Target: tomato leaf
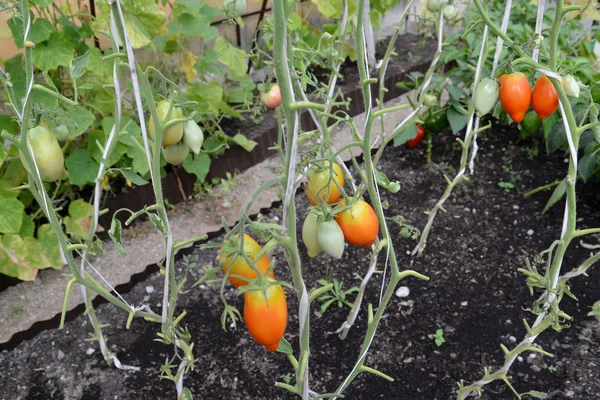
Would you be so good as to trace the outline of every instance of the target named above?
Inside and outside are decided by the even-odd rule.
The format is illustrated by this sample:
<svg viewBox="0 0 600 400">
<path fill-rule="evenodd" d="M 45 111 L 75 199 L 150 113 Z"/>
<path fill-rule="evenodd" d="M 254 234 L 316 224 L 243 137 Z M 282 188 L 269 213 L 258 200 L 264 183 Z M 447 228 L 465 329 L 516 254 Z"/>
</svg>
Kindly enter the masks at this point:
<svg viewBox="0 0 600 400">
<path fill-rule="evenodd" d="M 562 199 L 566 192 L 566 180 L 563 179 L 560 183 L 555 189 L 553 193 L 544 208 L 542 212 L 542 213 L 546 213 L 552 206 L 560 200 Z"/>
<path fill-rule="evenodd" d="M 378 170 L 377 169 L 375 173 L 376 175 L 377 184 L 392 193 L 397 193 L 400 189 L 400 183 L 397 181 L 391 182 L 386 175 L 386 174 Z"/>
<path fill-rule="evenodd" d="M 18 200 L 14 198 L 4 198 L 0 200 L 0 233 L 20 233 L 24 215 L 24 205 Z"/>
<path fill-rule="evenodd" d="M 243 135 L 239 133 L 232 137 L 233 141 L 245 149 L 246 151 L 251 152 L 257 144 L 258 143 L 254 141 L 249 139 Z"/>
<path fill-rule="evenodd" d="M 291 345 L 286 339 L 282 337 L 280 340 L 279 346 L 278 347 L 276 351 L 279 352 L 287 354 L 292 354 L 293 350 Z"/>
<path fill-rule="evenodd" d="M 142 186 L 147 184 L 149 181 L 146 180 L 141 177 L 130 169 L 122 169 L 120 170 L 123 176 L 134 184 L 138 186 Z"/>
<path fill-rule="evenodd" d="M 63 32 L 57 31 L 52 33 L 47 41 L 36 45 L 32 52 L 32 62 L 41 70 L 49 70 L 58 68 L 59 66 L 68 67 L 74 55 L 74 49 Z"/>
<path fill-rule="evenodd" d="M 99 164 L 93 160 L 88 150 L 84 149 L 77 149 L 69 155 L 65 162 L 68 171 L 69 181 L 74 185 L 85 185 L 94 183 L 99 169 Z"/>
<path fill-rule="evenodd" d="M 108 232 L 109 236 L 115 245 L 117 250 L 122 257 L 126 257 L 126 252 L 122 244 L 122 225 L 120 221 L 113 216 L 110 228 Z"/>
<path fill-rule="evenodd" d="M 196 160 L 191 153 L 186 159 L 183 164 L 184 169 L 189 173 L 196 175 L 198 181 L 203 182 L 208 174 L 211 162 L 211 160 L 208 154 L 201 152 Z"/>
<path fill-rule="evenodd" d="M 454 134 L 459 132 L 464 129 L 467 124 L 468 120 L 467 116 L 463 114 L 457 110 L 453 107 L 449 107 L 447 111 L 447 115 L 450 126 Z"/>
<path fill-rule="evenodd" d="M 409 140 L 414 139 L 417 135 L 417 129 L 415 124 L 410 124 L 402 129 L 394 138 L 393 141 L 393 145 L 396 147 L 405 144 Z"/>
<path fill-rule="evenodd" d="M 586 183 L 590 177 L 593 176 L 594 171 L 600 160 L 600 150 L 596 150 L 588 154 L 586 154 L 580 161 L 578 166 L 578 170 L 579 174 Z"/>
</svg>

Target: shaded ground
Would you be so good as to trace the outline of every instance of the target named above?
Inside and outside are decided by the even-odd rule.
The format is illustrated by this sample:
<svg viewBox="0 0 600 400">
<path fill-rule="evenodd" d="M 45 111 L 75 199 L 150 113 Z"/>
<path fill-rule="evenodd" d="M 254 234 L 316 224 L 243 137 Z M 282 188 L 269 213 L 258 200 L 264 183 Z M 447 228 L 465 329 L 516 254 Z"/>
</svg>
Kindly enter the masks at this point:
<svg viewBox="0 0 600 400">
<path fill-rule="evenodd" d="M 521 193 L 563 177 L 567 167 L 562 156 L 544 157 L 542 148 L 531 142 L 512 144 L 518 140 L 518 132 L 500 126 L 479 141 L 481 148 L 471 181 L 457 188 L 446 206 L 447 213 L 438 215 L 424 257 L 413 259 L 407 254 L 416 242 L 400 238 L 398 226 L 392 226 L 400 264 L 432 277 L 430 283 L 408 278 L 400 284 L 410 288 L 409 297 L 393 299 L 383 319 L 366 364 L 395 377 L 393 384 L 371 375 L 361 375 L 345 394 L 347 399 L 386 399 L 427 400 L 452 398 L 458 379 L 469 381 L 481 378 L 484 365 L 498 366 L 503 358 L 500 343 L 511 347 L 525 335 L 522 318 L 533 319 L 525 310 L 534 300 L 517 268 L 524 266 L 524 260 L 547 248 L 559 234 L 563 211 L 562 204 L 544 215 L 540 213 L 550 193 L 539 194 L 526 201 Z M 85 350 L 97 348 L 96 344 L 82 341 L 91 327 L 83 316 L 67 324 L 65 331 L 46 331 L 11 351 L 0 353 L 1 399 L 174 399 L 173 384 L 158 378 L 158 370 L 171 350 L 154 341 L 157 327 L 143 321 L 134 321 L 130 330 L 124 330 L 126 315 L 111 305 L 102 305 L 97 312 L 101 321 L 112 325 L 106 331 L 110 344 L 122 362 L 143 367 L 141 372 L 121 372 L 105 366 L 98 351 L 88 355 Z M 181 296 L 180 309 L 188 311 L 185 321 L 195 340 L 195 354 L 199 359 L 198 368 L 185 379 L 197 399 L 288 399 L 295 398 L 272 385 L 293 370 L 282 354 L 271 354 L 254 343 L 242 324 L 237 331 L 225 332 L 220 328 L 221 305 L 216 287 L 199 287 Z M 562 308 L 573 317 L 572 327 L 560 333 L 546 331 L 537 342 L 557 356 L 553 358 L 526 355 L 512 368 L 513 383 L 519 391 L 544 390 L 555 398 L 594 399 L 600 397 L 600 325 L 587 315 L 590 306 L 600 298 L 600 279 L 593 268 L 588 277 L 574 279 L 572 290 L 579 302 L 566 298 Z M 387 151 L 381 168 L 390 178 L 402 181 L 402 191 L 396 195 L 381 193 L 389 203 L 388 216 L 403 215 L 408 223 L 422 228 L 427 218 L 422 211 L 433 206 L 445 188 L 442 170 L 452 176 L 459 159 L 456 146 L 449 132 L 434 138 L 434 165 L 424 165 L 424 144 L 412 152 L 403 147 Z M 320 393 L 333 391 L 354 365 L 365 330 L 366 303 L 378 304 L 380 275 L 375 275 L 359 318 L 345 341 L 332 334 L 347 317 L 348 309 L 332 307 L 322 317 L 313 306 L 311 329 L 311 388 Z M 324 254 L 310 261 L 303 253 L 303 271 L 310 288 L 329 273 L 348 287 L 359 284 L 356 274 L 365 274 L 369 252 L 364 248 L 347 247 L 343 258 L 331 266 Z M 598 185 L 580 185 L 579 227 L 600 226 Z M 162 281 L 157 273 L 135 287 L 124 297 L 131 303 L 147 302 L 156 312 L 160 308 Z M 290 321 L 286 337 L 297 351 L 297 300 L 289 290 Z M 574 242 L 564 265 L 566 270 L 576 267 L 590 253 Z M 515 398 L 503 384 L 488 385 L 483 399 L 510 399 Z M 201 266 L 213 262 L 217 250 L 194 250 L 191 258 Z M 426 336 L 442 327 L 446 343 L 438 347 Z M 291 278 L 280 255 L 276 269 L 279 280 Z M 232 290 L 227 291 L 228 299 L 242 309 L 242 299 Z M 303 214 L 308 206 L 304 193 L 298 195 L 299 213 Z M 517 188 L 505 192 L 498 182 L 514 182 Z M 536 150 L 543 154 L 531 161 L 527 156 Z"/>
</svg>

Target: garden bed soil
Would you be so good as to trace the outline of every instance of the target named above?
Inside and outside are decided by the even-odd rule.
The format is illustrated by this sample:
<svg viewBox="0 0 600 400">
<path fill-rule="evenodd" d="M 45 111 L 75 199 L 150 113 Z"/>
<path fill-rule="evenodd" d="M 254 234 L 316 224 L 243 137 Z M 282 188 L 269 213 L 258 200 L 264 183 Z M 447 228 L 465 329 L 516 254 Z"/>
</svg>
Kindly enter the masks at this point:
<svg viewBox="0 0 600 400">
<path fill-rule="evenodd" d="M 345 393 L 346 399 L 446 400 L 455 397 L 456 382 L 463 378 L 468 382 L 481 378 L 485 366 L 499 367 L 504 359 L 500 344 L 512 348 L 526 333 L 521 320 L 534 318 L 526 311 L 538 294 L 532 296 L 517 269 L 559 237 L 563 213 L 562 203 L 541 215 L 549 191 L 524 200 L 523 192 L 564 177 L 567 165 L 562 154 L 546 156 L 539 142 L 518 142 L 519 132 L 512 127 L 498 126 L 481 138 L 475 173 L 469 181 L 457 187 L 445 206 L 447 213 L 438 214 L 423 257 L 413 258 L 408 254 L 416 242 L 401 237 L 397 225 L 391 227 L 401 269 L 411 268 L 432 278 L 428 283 L 410 277 L 400 283 L 411 290 L 407 298 L 393 297 L 365 364 L 391 375 L 395 382 L 362 373 Z M 159 379 L 159 369 L 172 349 L 155 341 L 158 326 L 138 319 L 125 330 L 126 314 L 112 305 L 102 304 L 96 311 L 100 320 L 111 325 L 105 329 L 109 345 L 123 363 L 142 367 L 140 372 L 120 371 L 105 365 L 95 343 L 83 341 L 91 327 L 84 315 L 67 323 L 64 330 L 47 330 L 12 350 L 0 352 L 0 399 L 175 399 L 173 382 Z M 179 311 L 187 310 L 184 322 L 194 339 L 198 367 L 186 377 L 185 383 L 199 399 L 291 399 L 296 397 L 273 386 L 276 380 L 282 381 L 293 370 L 283 354 L 271 354 L 252 340 L 241 322 L 236 331 L 222 331 L 220 320 L 222 309 L 217 286 L 199 286 L 180 296 Z M 600 324 L 586 315 L 600 296 L 600 280 L 597 270 L 591 269 L 590 276 L 573 279 L 572 290 L 578 301 L 565 297 L 562 308 L 573 317 L 570 328 L 560 333 L 546 331 L 537 342 L 555 358 L 526 353 L 511 369 L 512 383 L 521 393 L 530 390 L 546 391 L 555 399 L 595 400 L 600 397 Z M 449 132 L 434 137 L 433 164 L 425 165 L 425 145 L 411 151 L 403 147 L 387 149 L 380 166 L 390 179 L 402 182 L 402 189 L 396 196 L 382 191 L 382 198 L 388 202 L 387 216 L 403 215 L 408 223 L 422 228 L 427 220 L 423 212 L 433 206 L 446 187 L 442 172 L 452 176 L 459 160 L 456 142 Z M 349 309 L 333 306 L 321 317 L 318 303 L 311 308 L 310 388 L 320 393 L 333 392 L 355 363 L 366 329 L 366 306 L 378 303 L 381 275 L 376 273 L 368 289 L 360 315 L 345 341 L 333 333 L 346 319 Z M 330 270 L 333 277 L 344 283 L 344 288 L 358 285 L 368 266 L 369 254 L 367 249 L 347 245 L 343 258 L 333 263 L 324 255 L 310 260 L 301 245 L 304 277 L 310 289 Z M 598 184 L 578 185 L 580 227 L 600 227 Z M 146 303 L 160 312 L 162 277 L 155 273 L 124 296 L 132 304 Z M 286 337 L 298 352 L 297 297 L 287 289 L 290 316 Z M 201 266 L 191 271 L 190 283 L 199 277 L 200 267 L 214 262 L 216 249 L 193 249 L 190 258 Z M 573 243 L 563 266 L 566 271 L 576 267 L 590 254 L 577 243 Z M 486 386 L 482 399 L 514 399 L 514 394 L 501 382 Z M 290 274 L 281 255 L 277 255 L 276 277 L 290 281 Z M 426 336 L 442 328 L 446 342 L 439 347 Z M 227 285 L 226 299 L 241 308 L 241 297 Z M 297 194 L 299 216 L 304 214 L 308 206 L 304 193 Z M 514 181 L 516 188 L 505 192 L 497 183 Z M 267 212 L 272 216 L 281 215 L 279 207 Z M 537 151 L 539 157 L 528 158 Z"/>
</svg>

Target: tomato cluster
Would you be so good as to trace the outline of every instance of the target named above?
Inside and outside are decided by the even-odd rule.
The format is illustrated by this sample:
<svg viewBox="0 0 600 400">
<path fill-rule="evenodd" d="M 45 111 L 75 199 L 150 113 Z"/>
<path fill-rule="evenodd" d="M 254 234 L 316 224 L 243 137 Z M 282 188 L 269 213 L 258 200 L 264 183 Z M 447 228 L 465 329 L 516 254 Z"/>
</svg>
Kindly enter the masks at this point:
<svg viewBox="0 0 600 400">
<path fill-rule="evenodd" d="M 173 165 L 178 165 L 184 162 L 190 150 L 197 155 L 200 151 L 204 138 L 202 131 L 195 121 L 191 120 L 184 122 L 172 122 L 184 118 L 183 110 L 179 107 L 172 105 L 172 103 L 166 100 L 162 100 L 157 105 L 157 110 L 158 118 L 163 128 L 163 134 L 161 144 L 163 146 L 162 153 L 165 161 Z M 150 136 L 155 140 L 155 127 L 154 118 L 150 117 L 148 125 Z"/>
<path fill-rule="evenodd" d="M 550 116 L 557 110 L 559 105 L 558 94 L 552 82 L 547 76 L 543 75 L 538 79 L 532 92 L 529 82 L 524 74 L 520 72 L 516 72 L 503 75 L 499 78 L 499 95 L 501 104 L 505 112 L 517 123 L 523 121 L 528 110 L 531 104 L 541 120 Z"/>
<path fill-rule="evenodd" d="M 344 252 L 345 242 L 352 244 L 369 248 L 373 245 L 377 237 L 379 229 L 379 221 L 372 207 L 361 198 L 355 199 L 351 197 L 339 200 L 344 183 L 343 173 L 339 165 L 335 163 L 324 162 L 321 166 L 312 166 L 307 175 L 306 193 L 311 204 L 316 207 L 307 215 L 302 228 L 302 237 L 310 258 L 315 257 L 324 252 L 336 259 L 341 258 Z M 337 203 L 338 210 L 332 219 L 328 212 L 323 211 L 323 205 Z"/>
<path fill-rule="evenodd" d="M 265 290 L 248 290 L 244 292 L 244 318 L 248 329 L 253 338 L 271 352 L 276 351 L 287 327 L 288 313 L 286 297 L 281 285 L 272 284 L 267 286 Z M 217 259 L 224 273 L 229 272 L 228 280 L 236 288 L 247 285 L 258 277 L 257 270 L 263 275 L 269 270 L 270 261 L 266 253 L 256 260 L 256 256 L 261 252 L 262 248 L 251 236 L 244 234 L 243 239 L 243 255 L 236 252 L 226 253 L 225 245 L 221 247 Z M 239 236 L 235 235 L 231 240 L 231 247 L 239 249 Z M 274 271 L 270 270 L 267 276 L 269 283 L 274 282 Z"/>
</svg>

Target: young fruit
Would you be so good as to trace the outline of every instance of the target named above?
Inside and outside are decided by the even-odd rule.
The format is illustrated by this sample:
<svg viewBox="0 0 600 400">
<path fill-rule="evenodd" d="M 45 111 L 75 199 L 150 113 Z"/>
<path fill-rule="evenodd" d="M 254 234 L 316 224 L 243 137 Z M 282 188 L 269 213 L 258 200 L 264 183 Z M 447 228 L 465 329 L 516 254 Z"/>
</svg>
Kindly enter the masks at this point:
<svg viewBox="0 0 600 400">
<path fill-rule="evenodd" d="M 275 83 L 267 93 L 263 93 L 261 96 L 262 101 L 265 106 L 272 109 L 277 108 L 282 102 L 280 90 L 279 86 Z"/>
<path fill-rule="evenodd" d="M 552 115 L 557 109 L 559 105 L 558 94 L 551 80 L 543 74 L 537 81 L 532 94 L 532 104 L 534 109 L 540 118 L 543 119 Z"/>
<path fill-rule="evenodd" d="M 506 113 L 517 123 L 522 121 L 531 103 L 531 87 L 525 75 L 519 71 L 514 73 L 502 75 L 499 79 L 500 84 L 499 95 L 501 104 Z"/>
<path fill-rule="evenodd" d="M 285 332 L 288 318 L 288 311 L 285 293 L 280 285 L 271 285 L 264 292 L 260 290 L 251 290 L 244 292 L 244 298 L 245 302 L 244 311 L 244 318 L 248 329 L 253 338 L 272 352 L 277 350 L 279 343 Z"/>
<path fill-rule="evenodd" d="M 458 13 L 458 9 L 453 5 L 445 5 L 443 9 L 444 18 L 449 21 L 452 20 L 457 17 Z"/>
<path fill-rule="evenodd" d="M 343 233 L 345 239 L 348 243 L 369 248 L 374 243 L 379 231 L 379 222 L 376 213 L 370 205 L 361 198 L 349 208 L 335 215 L 335 219 L 338 223 Z M 344 205 L 344 198 L 339 203 L 340 206 Z M 352 198 L 347 199 L 352 203 Z"/>
<path fill-rule="evenodd" d="M 542 124 L 542 122 L 535 111 L 531 110 L 533 111 L 528 111 L 522 122 L 520 124 L 521 129 L 522 137 L 534 136 L 537 135 Z"/>
<path fill-rule="evenodd" d="M 424 97 L 424 105 L 426 105 L 428 107 L 432 107 L 436 105 L 437 103 L 437 98 L 435 95 L 429 94 L 425 94 Z"/>
<path fill-rule="evenodd" d="M 330 204 L 335 203 L 341 196 L 340 188 L 344 186 L 344 179 L 341 167 L 336 162 L 331 165 L 329 161 L 325 161 L 322 168 L 313 165 L 307 174 L 308 181 L 306 187 L 306 191 L 309 201 L 313 206 L 317 204 L 317 202 L 324 201 Z"/>
<path fill-rule="evenodd" d="M 27 134 L 28 139 L 41 179 L 46 182 L 53 182 L 59 180 L 64 170 L 64 158 L 62 150 L 55 136 L 44 126 L 38 125 L 37 127 L 30 129 Z M 24 157 L 20 154 L 21 160 L 27 171 L 31 173 Z"/>
<path fill-rule="evenodd" d="M 317 214 L 309 212 L 304 221 L 302 231 L 302 238 L 305 245 L 307 249 L 309 257 L 313 258 L 319 255 L 323 251 L 319 244 L 318 239 L 318 229 L 319 223 Z"/>
<path fill-rule="evenodd" d="M 332 219 L 333 220 L 323 221 L 319 224 L 317 236 L 318 244 L 322 250 L 333 258 L 338 259 L 342 257 L 344 250 L 344 233 L 336 221 Z"/>
<path fill-rule="evenodd" d="M 228 279 L 235 288 L 249 284 L 249 280 L 258 278 L 256 273 L 247 262 L 244 256 L 234 253 L 227 256 L 223 253 L 225 247 L 221 247 L 217 260 L 222 268 L 222 272 L 226 273 L 229 268 L 230 272 Z M 257 254 L 261 251 L 262 247 L 248 234 L 244 234 L 244 251 L 248 259 L 252 262 Z M 268 270 L 270 263 L 268 256 L 265 254 L 253 264 L 263 275 Z M 232 240 L 232 245 L 237 246 L 239 236 L 237 234 Z M 272 269 L 267 277 L 271 278 L 275 277 Z"/>
<path fill-rule="evenodd" d="M 168 163 L 174 165 L 179 165 L 183 163 L 187 157 L 189 150 L 188 146 L 184 143 L 177 144 L 162 148 L 162 152 L 163 156 Z"/>
<path fill-rule="evenodd" d="M 439 11 L 441 7 L 441 3 L 440 0 L 427 0 L 426 6 L 428 11 L 432 12 L 433 13 Z"/>
<path fill-rule="evenodd" d="M 203 134 L 201 129 L 195 121 L 189 119 L 184 126 L 183 141 L 190 149 L 194 154 L 198 155 L 202 146 L 204 138 Z"/>
<path fill-rule="evenodd" d="M 426 131 L 420 125 L 416 125 L 417 130 L 417 134 L 416 137 L 407 141 L 407 147 L 411 149 L 414 148 L 424 139 Z"/>
<path fill-rule="evenodd" d="M 488 78 L 483 78 L 478 84 L 476 88 L 473 100 L 475 109 L 479 117 L 482 117 L 489 113 L 494 108 L 499 96 L 499 89 L 498 84 L 495 80 Z"/>
<path fill-rule="evenodd" d="M 171 120 L 183 118 L 183 110 L 179 107 L 172 107 L 172 109 L 168 120 L 165 120 L 171 106 L 170 102 L 164 100 L 157 103 L 157 111 L 160 122 L 164 125 L 171 121 Z M 184 126 L 183 122 L 179 122 L 170 126 L 164 130 L 161 144 L 165 147 L 173 145 L 177 143 L 182 139 Z M 150 116 L 149 123 L 149 132 L 153 140 L 155 137 L 155 132 L 154 119 Z"/>
<path fill-rule="evenodd" d="M 223 10 L 225 10 L 226 14 L 232 15 L 236 17 L 243 15 L 246 11 L 247 5 L 245 0 L 224 0 L 223 5 Z"/>
<path fill-rule="evenodd" d="M 578 83 L 572 75 L 567 75 L 563 77 L 562 81 L 563 87 L 567 96 L 575 98 L 578 98 L 580 94 L 580 88 Z"/>
</svg>

